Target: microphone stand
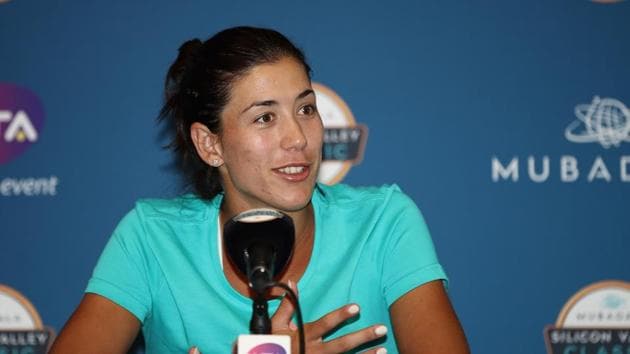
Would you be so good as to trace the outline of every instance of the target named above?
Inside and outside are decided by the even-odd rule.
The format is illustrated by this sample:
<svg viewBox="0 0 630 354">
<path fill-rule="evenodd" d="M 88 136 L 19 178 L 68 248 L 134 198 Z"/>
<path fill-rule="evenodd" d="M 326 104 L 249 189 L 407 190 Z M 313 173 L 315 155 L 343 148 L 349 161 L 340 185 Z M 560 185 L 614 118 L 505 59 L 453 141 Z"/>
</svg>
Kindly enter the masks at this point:
<svg viewBox="0 0 630 354">
<path fill-rule="evenodd" d="M 253 334 L 271 334 L 271 323 L 268 312 L 268 303 L 264 295 L 269 286 L 272 284 L 273 265 L 276 257 L 276 252 L 273 248 L 266 244 L 258 242 L 251 245 L 258 251 L 254 252 L 249 249 L 245 250 L 244 255 L 247 267 L 246 270 L 250 289 L 254 292 L 253 303 L 252 317 L 250 321 L 250 332 Z M 267 264 L 266 260 L 270 260 L 271 269 L 267 269 Z"/>
<path fill-rule="evenodd" d="M 271 321 L 269 317 L 268 308 L 268 303 L 264 296 L 260 293 L 256 293 L 253 300 L 253 306 L 252 317 L 250 321 L 250 332 L 253 334 L 271 334 Z"/>
</svg>

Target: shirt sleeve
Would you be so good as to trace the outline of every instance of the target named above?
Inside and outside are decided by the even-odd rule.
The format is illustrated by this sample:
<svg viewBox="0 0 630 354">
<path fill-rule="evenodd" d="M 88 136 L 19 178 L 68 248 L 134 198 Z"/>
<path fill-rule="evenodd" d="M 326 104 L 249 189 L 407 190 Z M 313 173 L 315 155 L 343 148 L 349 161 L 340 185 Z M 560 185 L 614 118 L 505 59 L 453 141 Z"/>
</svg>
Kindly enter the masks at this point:
<svg viewBox="0 0 630 354">
<path fill-rule="evenodd" d="M 385 243 L 382 274 L 382 285 L 385 298 L 389 306 L 406 293 L 422 284 L 435 280 L 442 280 L 446 286 L 448 279 L 438 260 L 428 228 L 420 211 L 411 199 L 396 188 L 392 194 L 383 216 L 385 223 L 391 230 Z"/>
<path fill-rule="evenodd" d="M 151 307 L 151 296 L 149 284 L 147 257 L 146 255 L 147 249 L 144 245 L 144 233 L 138 211 L 134 209 L 123 218 L 106 245 L 99 259 L 87 286 L 85 292 L 97 294 L 107 298 L 130 312 L 143 323 Z"/>
</svg>

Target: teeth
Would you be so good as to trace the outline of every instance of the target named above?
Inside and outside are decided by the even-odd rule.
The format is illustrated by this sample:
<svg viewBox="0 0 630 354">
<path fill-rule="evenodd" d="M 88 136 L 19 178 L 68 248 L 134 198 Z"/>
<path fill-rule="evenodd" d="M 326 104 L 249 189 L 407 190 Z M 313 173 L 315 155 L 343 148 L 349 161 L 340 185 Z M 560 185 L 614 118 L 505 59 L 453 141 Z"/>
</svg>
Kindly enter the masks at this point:
<svg viewBox="0 0 630 354">
<path fill-rule="evenodd" d="M 295 166 L 297 167 L 289 166 L 291 167 L 286 167 L 278 170 L 281 172 L 287 174 L 297 174 L 303 172 L 304 168 L 304 166 Z"/>
</svg>

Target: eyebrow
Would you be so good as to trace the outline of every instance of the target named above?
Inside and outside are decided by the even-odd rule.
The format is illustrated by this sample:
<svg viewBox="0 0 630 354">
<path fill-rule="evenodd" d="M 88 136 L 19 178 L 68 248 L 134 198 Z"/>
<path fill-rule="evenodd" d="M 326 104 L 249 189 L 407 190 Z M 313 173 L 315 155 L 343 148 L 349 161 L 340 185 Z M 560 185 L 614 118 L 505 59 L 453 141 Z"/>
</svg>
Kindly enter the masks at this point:
<svg viewBox="0 0 630 354">
<path fill-rule="evenodd" d="M 241 113 L 241 114 L 254 107 L 261 106 L 268 106 L 277 105 L 278 103 L 277 101 L 273 100 L 266 100 L 262 101 L 256 101 L 244 109 Z M 315 94 L 315 92 L 311 89 L 306 89 L 295 98 L 297 99 L 301 99 L 306 97 L 310 95 L 311 94 Z"/>
</svg>

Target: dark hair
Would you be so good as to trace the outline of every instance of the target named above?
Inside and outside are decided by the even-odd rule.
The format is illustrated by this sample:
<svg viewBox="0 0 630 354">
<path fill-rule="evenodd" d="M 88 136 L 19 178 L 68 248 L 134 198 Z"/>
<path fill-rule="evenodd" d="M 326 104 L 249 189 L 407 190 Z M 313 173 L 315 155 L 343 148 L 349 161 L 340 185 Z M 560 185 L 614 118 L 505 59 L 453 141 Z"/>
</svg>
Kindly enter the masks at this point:
<svg viewBox="0 0 630 354">
<path fill-rule="evenodd" d="M 279 32 L 269 29 L 249 27 L 234 27 L 222 31 L 203 42 L 198 39 L 189 40 L 180 46 L 178 56 L 169 69 L 165 83 L 165 102 L 160 112 L 160 120 L 167 120 L 173 128 L 174 137 L 168 146 L 176 152 L 183 171 L 199 196 L 205 199 L 211 199 L 222 190 L 218 169 L 208 165 L 198 156 L 190 135 L 190 127 L 195 122 L 199 122 L 207 126 L 212 133 L 220 134 L 221 130 L 220 114 L 230 98 L 232 84 L 256 65 L 276 62 L 285 57 L 292 57 L 302 64 L 309 78 L 311 70 L 302 51 Z"/>
</svg>

